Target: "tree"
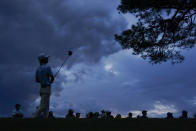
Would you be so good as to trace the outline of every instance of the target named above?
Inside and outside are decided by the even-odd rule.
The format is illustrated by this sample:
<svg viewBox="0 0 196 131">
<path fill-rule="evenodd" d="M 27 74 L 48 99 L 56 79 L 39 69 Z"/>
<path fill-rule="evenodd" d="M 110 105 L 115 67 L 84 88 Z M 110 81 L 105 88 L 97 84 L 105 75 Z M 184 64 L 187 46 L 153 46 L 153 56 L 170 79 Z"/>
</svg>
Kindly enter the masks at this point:
<svg viewBox="0 0 196 131">
<path fill-rule="evenodd" d="M 136 24 L 132 25 L 131 29 L 125 30 L 119 35 L 115 33 L 115 38 L 121 45 L 123 49 L 132 49 L 134 55 L 140 55 L 144 59 L 148 59 L 150 63 L 156 64 L 168 61 L 171 61 L 171 64 L 180 63 L 184 60 L 184 56 L 181 54 L 182 50 L 187 49 L 193 48 L 196 42 L 196 25 L 195 21 L 196 17 L 196 0 L 121 0 L 121 4 L 118 7 L 119 13 L 131 13 L 136 16 L 138 20 Z"/>
</svg>

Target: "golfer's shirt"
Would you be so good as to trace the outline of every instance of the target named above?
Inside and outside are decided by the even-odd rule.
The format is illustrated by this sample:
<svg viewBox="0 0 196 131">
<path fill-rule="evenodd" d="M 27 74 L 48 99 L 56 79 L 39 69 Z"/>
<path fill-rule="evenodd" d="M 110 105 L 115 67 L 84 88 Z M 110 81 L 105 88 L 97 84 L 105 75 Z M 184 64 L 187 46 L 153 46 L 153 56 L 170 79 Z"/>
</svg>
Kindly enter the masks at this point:
<svg viewBox="0 0 196 131">
<path fill-rule="evenodd" d="M 50 86 L 51 82 L 50 83 L 51 77 L 53 74 L 51 69 L 50 66 L 49 66 L 46 64 L 41 64 L 38 68 L 36 72 L 36 78 L 38 78 L 40 82 L 41 86 Z"/>
</svg>

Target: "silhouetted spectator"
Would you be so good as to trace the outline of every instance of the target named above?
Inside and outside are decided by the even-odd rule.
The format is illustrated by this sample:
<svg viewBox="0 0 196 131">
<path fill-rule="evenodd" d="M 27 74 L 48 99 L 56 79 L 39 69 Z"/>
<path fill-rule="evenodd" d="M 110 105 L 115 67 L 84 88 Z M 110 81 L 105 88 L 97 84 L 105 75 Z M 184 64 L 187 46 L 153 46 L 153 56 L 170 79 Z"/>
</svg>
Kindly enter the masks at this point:
<svg viewBox="0 0 196 131">
<path fill-rule="evenodd" d="M 180 118 L 187 119 L 188 117 L 188 112 L 185 110 L 182 111 L 182 116 L 180 116 Z"/>
<path fill-rule="evenodd" d="M 167 119 L 173 119 L 173 114 L 169 112 L 167 114 Z"/>
<path fill-rule="evenodd" d="M 110 111 L 107 111 L 106 114 L 106 118 L 109 119 L 113 119 L 115 117 L 112 116 Z"/>
<path fill-rule="evenodd" d="M 128 118 L 127 116 L 128 119 L 132 119 L 132 113 L 130 111 L 128 114 Z"/>
<path fill-rule="evenodd" d="M 80 112 L 76 113 L 76 118 L 79 119 L 80 117 L 80 113 L 78 113 Z"/>
<path fill-rule="evenodd" d="M 137 118 L 140 118 L 140 115 L 137 115 Z"/>
<path fill-rule="evenodd" d="M 89 118 L 89 113 L 86 113 L 86 118 Z"/>
<path fill-rule="evenodd" d="M 70 110 L 69 108 L 68 113 L 65 118 L 70 119 L 74 119 L 75 118 L 74 113 L 74 112 L 71 108 Z"/>
<path fill-rule="evenodd" d="M 36 106 L 36 109 L 34 113 L 32 114 L 35 119 L 36 117 L 36 113 L 39 109 L 39 106 Z M 38 118 L 40 117 L 39 115 Z"/>
<path fill-rule="evenodd" d="M 98 119 L 100 115 L 99 116 L 99 112 L 95 112 L 94 114 L 94 118 L 97 119 Z"/>
<path fill-rule="evenodd" d="M 106 113 L 103 109 L 101 112 L 101 118 L 104 119 L 107 117 Z"/>
<path fill-rule="evenodd" d="M 94 116 L 93 112 L 90 112 L 86 114 L 86 118 L 90 119 L 94 118 Z"/>
<path fill-rule="evenodd" d="M 147 112 L 148 111 L 144 110 L 143 109 L 141 118 L 149 118 L 147 116 Z"/>
<path fill-rule="evenodd" d="M 193 117 L 196 119 L 196 113 L 194 113 Z"/>
<path fill-rule="evenodd" d="M 117 114 L 115 118 L 116 119 L 121 119 L 121 115 L 119 114 Z"/>
<path fill-rule="evenodd" d="M 12 117 L 15 118 L 23 118 L 24 115 L 23 114 L 21 108 L 20 110 L 21 105 L 20 104 L 16 104 L 15 107 L 14 111 L 13 109 Z"/>
<path fill-rule="evenodd" d="M 53 112 L 51 110 L 48 115 L 48 118 L 54 118 Z"/>
</svg>

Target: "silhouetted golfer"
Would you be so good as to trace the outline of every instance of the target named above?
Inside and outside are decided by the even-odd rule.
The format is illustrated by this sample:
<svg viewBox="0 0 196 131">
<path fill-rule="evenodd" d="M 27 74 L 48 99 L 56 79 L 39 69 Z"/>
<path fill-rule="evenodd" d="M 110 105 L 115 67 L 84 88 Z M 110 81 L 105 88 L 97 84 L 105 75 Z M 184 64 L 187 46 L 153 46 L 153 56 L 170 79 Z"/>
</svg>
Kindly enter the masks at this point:
<svg viewBox="0 0 196 131">
<path fill-rule="evenodd" d="M 38 58 L 40 65 L 37 70 L 36 73 L 36 82 L 40 83 L 41 87 L 40 90 L 40 94 L 41 98 L 40 105 L 36 111 L 35 113 L 35 117 L 39 117 L 42 112 L 43 112 L 43 117 L 46 118 L 48 117 L 49 105 L 51 90 L 51 83 L 53 83 L 54 79 L 54 77 L 51 69 L 50 66 L 47 65 L 49 56 L 43 53 L 39 55 Z"/>
<path fill-rule="evenodd" d="M 15 107 L 14 111 L 13 109 L 12 117 L 15 118 L 23 118 L 23 114 L 21 108 L 20 110 L 21 105 L 20 104 L 16 104 Z"/>
</svg>

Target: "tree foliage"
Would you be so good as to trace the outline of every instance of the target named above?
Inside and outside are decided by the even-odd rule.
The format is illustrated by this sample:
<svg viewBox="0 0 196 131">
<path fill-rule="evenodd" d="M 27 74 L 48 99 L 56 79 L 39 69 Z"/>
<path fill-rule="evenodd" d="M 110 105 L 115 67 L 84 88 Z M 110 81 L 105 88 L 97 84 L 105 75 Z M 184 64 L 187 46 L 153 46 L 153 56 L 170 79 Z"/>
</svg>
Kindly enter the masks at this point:
<svg viewBox="0 0 196 131">
<path fill-rule="evenodd" d="M 131 13 L 137 17 L 138 21 L 135 25 L 132 25 L 131 29 L 125 30 L 119 35 L 115 34 L 115 39 L 119 42 L 124 49 L 132 49 L 134 55 L 140 55 L 142 58 L 147 59 L 153 64 L 165 62 L 169 60 L 174 64 L 182 62 L 184 60 L 184 56 L 181 53 L 183 49 L 189 49 L 195 46 L 196 40 L 196 25 L 195 21 L 196 17 L 196 0 L 121 0 L 121 4 L 118 6 L 118 10 L 122 13 Z"/>
</svg>

